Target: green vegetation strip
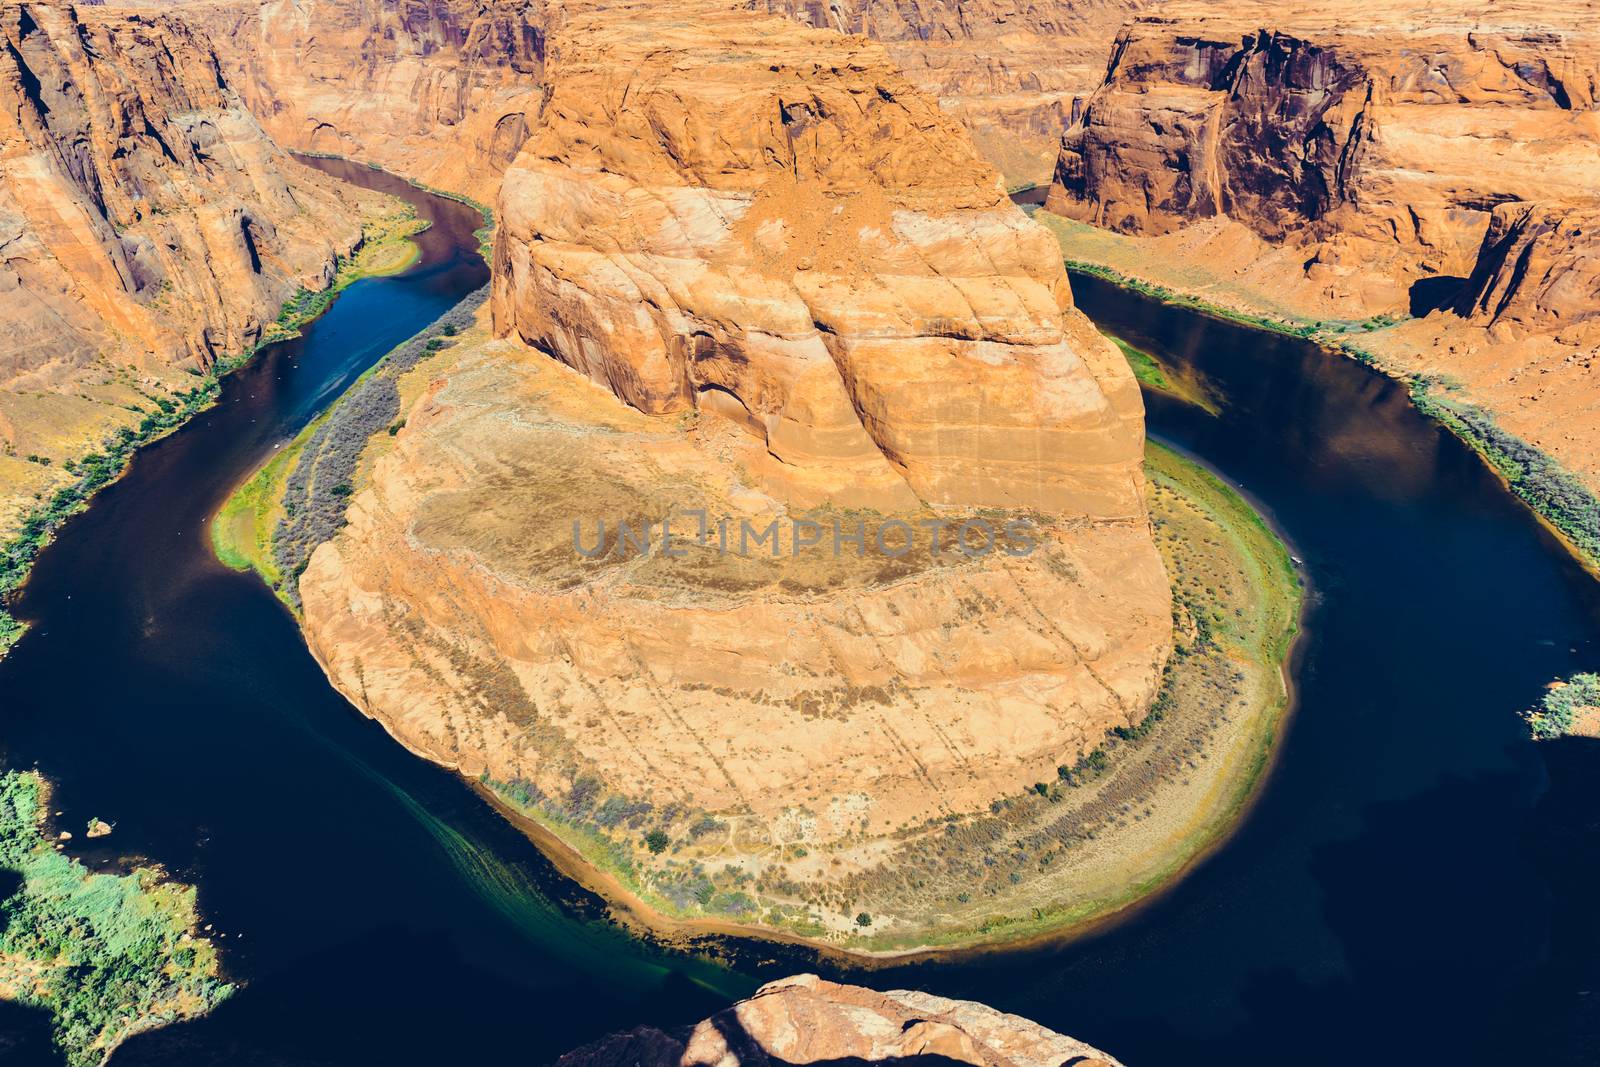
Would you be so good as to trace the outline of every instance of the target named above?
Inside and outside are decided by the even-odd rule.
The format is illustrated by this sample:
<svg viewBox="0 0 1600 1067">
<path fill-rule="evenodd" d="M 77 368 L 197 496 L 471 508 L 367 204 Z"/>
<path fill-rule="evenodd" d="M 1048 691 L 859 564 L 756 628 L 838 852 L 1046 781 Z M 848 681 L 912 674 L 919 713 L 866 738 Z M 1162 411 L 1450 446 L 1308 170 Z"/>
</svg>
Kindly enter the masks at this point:
<svg viewBox="0 0 1600 1067">
<path fill-rule="evenodd" d="M 0 545 L 0 657 L 22 637 L 26 627 L 3 608 L 25 580 L 35 559 L 69 517 L 85 509 L 94 493 L 120 476 L 137 449 L 165 436 L 217 401 L 223 377 L 250 362 L 265 346 L 298 335 L 300 328 L 324 312 L 342 291 L 361 278 L 398 272 L 414 260 L 409 255 L 399 255 L 396 246 L 427 226 L 411 212 L 404 212 L 378 221 L 359 251 L 341 261 L 332 284 L 318 293 L 301 288 L 284 303 L 276 320 L 265 330 L 261 341 L 244 352 L 218 360 L 203 372 L 195 372 L 200 381 L 191 389 L 153 398 L 152 405 L 136 428 L 123 427 L 102 442 L 101 448 L 62 465 L 77 480 L 58 490 L 51 498 L 24 516 L 15 535 Z"/>
<path fill-rule="evenodd" d="M 206 1013 L 234 990 L 220 978 L 216 949 L 208 939 L 196 935 L 197 915 L 194 888 L 162 879 L 158 872 L 143 867 L 124 875 L 92 874 L 80 862 L 56 851 L 45 835 L 47 790 L 37 773 L 13 771 L 0 775 L 0 867 L 21 879 L 17 890 L 0 905 L 0 996 L 49 1011 L 55 1043 L 73 1067 L 102 1063 L 119 1043 L 137 1032 Z"/>
<path fill-rule="evenodd" d="M 1600 500 L 1574 475 L 1548 454 L 1496 425 L 1491 414 L 1480 406 L 1441 395 L 1439 379 L 1419 378 L 1410 382 L 1412 398 L 1417 408 L 1445 426 L 1476 450 L 1500 473 L 1513 493 L 1559 532 L 1591 568 L 1600 568 Z"/>
<path fill-rule="evenodd" d="M 1355 322 L 1290 319 L 1248 314 L 1207 302 L 1197 297 L 1134 278 L 1106 266 L 1070 259 L 1064 261 L 1068 270 L 1092 276 L 1159 301 L 1241 325 L 1307 340 L 1406 382 L 1417 408 L 1449 429 L 1483 457 L 1503 477 L 1511 491 L 1564 538 L 1576 556 L 1592 570 L 1600 572 L 1600 497 L 1550 455 L 1498 426 L 1489 411 L 1469 402 L 1440 394 L 1451 388 L 1439 378 L 1395 375 L 1353 338 L 1397 323 L 1396 317 L 1383 315 Z"/>
</svg>

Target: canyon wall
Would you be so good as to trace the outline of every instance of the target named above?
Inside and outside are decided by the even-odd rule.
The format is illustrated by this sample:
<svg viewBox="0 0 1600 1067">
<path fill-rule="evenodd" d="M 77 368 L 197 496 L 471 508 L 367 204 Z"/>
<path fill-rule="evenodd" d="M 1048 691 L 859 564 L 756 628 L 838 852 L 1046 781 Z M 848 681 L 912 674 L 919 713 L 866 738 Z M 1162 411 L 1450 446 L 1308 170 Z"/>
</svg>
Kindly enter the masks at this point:
<svg viewBox="0 0 1600 1067">
<path fill-rule="evenodd" d="M 220 46 L 228 73 L 274 138 L 291 147 L 368 159 L 427 182 L 492 202 L 500 174 L 514 157 L 539 107 L 546 38 L 572 5 L 488 0 L 428 0 L 424 3 L 366 0 L 202 0 L 187 9 L 200 12 Z M 1024 4 L 1009 0 L 957 5 L 863 0 L 827 5 L 805 0 L 746 0 L 749 11 L 786 15 L 811 26 L 879 38 L 910 78 L 965 124 L 976 143 L 1013 184 L 1047 181 L 1063 129 L 1075 118 L 1074 103 L 1100 83 L 1112 38 L 1124 20 L 1152 0 L 1057 0 Z"/>
<path fill-rule="evenodd" d="M 1050 236 L 1016 210 L 956 124 L 896 72 L 875 44 L 718 11 L 714 58 L 701 58 L 706 27 L 675 28 L 661 18 L 625 23 L 608 14 L 571 17 L 540 126 L 504 180 L 495 263 L 496 327 L 580 370 L 644 412 L 667 413 L 715 403 L 727 405 L 778 462 L 774 477 L 811 478 L 810 496 L 861 503 L 910 500 L 899 480 L 929 503 L 1031 507 L 1103 518 L 1141 518 L 1141 400 L 1121 358 L 1076 311 Z"/>
<path fill-rule="evenodd" d="M 6 98 L 0 125 L 0 212 L 7 297 L 0 305 L 8 344 L 0 365 L 0 381 L 104 355 L 133 363 L 180 360 L 203 363 L 252 343 L 296 286 L 329 278 L 335 256 L 359 241 L 359 219 L 331 182 L 300 167 L 266 136 L 222 78 L 209 43 L 180 20 L 155 14 L 120 15 L 58 5 L 24 4 L 0 7 L 0 90 Z"/>
<path fill-rule="evenodd" d="M 544 4 L 502 0 L 429 0 L 412 4 L 379 0 L 251 0 L 186 6 L 186 15 L 202 23 L 218 43 L 225 71 L 265 127 L 281 143 L 297 149 L 372 161 L 403 175 L 492 203 L 501 173 L 517 153 L 539 108 L 546 33 Z"/>
<path fill-rule="evenodd" d="M 1268 241 L 1302 247 L 1305 272 L 1330 300 L 1360 297 L 1373 311 L 1402 305 L 1408 285 L 1420 278 L 1469 274 L 1493 209 L 1501 202 L 1590 198 L 1600 171 L 1597 40 L 1584 5 L 1422 3 L 1282 5 L 1255 3 L 1227 7 L 1178 0 L 1133 21 L 1116 40 L 1109 72 L 1065 137 L 1048 206 L 1055 213 L 1129 234 L 1158 235 L 1201 219 L 1224 215 Z M 1372 275 L 1383 275 L 1386 287 L 1370 288 Z"/>
<path fill-rule="evenodd" d="M 879 992 L 802 975 L 767 983 L 752 996 L 691 1027 L 669 1033 L 649 1026 L 609 1037 L 562 1056 L 555 1067 L 605 1067 L 625 1063 L 635 1067 L 678 1067 L 685 1064 L 717 1064 L 721 1067 L 779 1067 L 786 1064 L 815 1063 L 966 1065 L 981 1067 L 1121 1067 L 1112 1057 L 1079 1041 L 1057 1034 L 1021 1017 L 1005 1014 L 976 1002 L 954 1000 L 906 990 Z"/>
<path fill-rule="evenodd" d="M 327 284 L 339 256 L 360 242 L 362 205 L 370 201 L 299 165 L 268 137 L 227 84 L 207 39 L 179 18 L 157 13 L 118 13 L 95 7 L 27 3 L 0 5 L 0 391 L 0 526 L 7 526 L 27 501 L 61 483 L 63 461 L 97 447 L 108 430 L 138 422 L 152 396 L 193 383 L 180 369 L 201 366 L 254 344 L 294 290 Z"/>
<path fill-rule="evenodd" d="M 501 186 L 490 323 L 465 333 L 407 384 L 404 426 L 377 438 L 342 532 L 316 550 L 299 582 L 308 641 L 338 687 L 412 748 L 477 778 L 571 843 L 597 834 L 624 863 L 630 891 L 665 911 L 696 913 L 697 869 L 677 856 L 712 848 L 732 913 L 746 922 L 811 925 L 830 938 L 866 933 L 840 912 L 815 913 L 806 900 L 848 875 L 884 867 L 897 834 L 928 834 L 1030 788 L 1147 713 L 1171 642 L 1171 597 L 1143 503 L 1141 398 L 1122 357 L 1074 307 L 1054 242 L 1014 207 L 960 128 L 899 73 L 879 45 L 706 0 L 664 0 L 570 13 L 550 39 L 543 117 Z M 1037 550 L 984 550 L 981 528 L 1026 522 Z M 930 923 L 921 913 L 878 916 L 873 933 Z M 646 850 L 645 826 L 665 835 Z"/>
<path fill-rule="evenodd" d="M 1393 373 L 1429 380 L 1449 391 L 1449 401 L 1484 407 L 1500 428 L 1535 445 L 1600 490 L 1600 452 L 1592 433 L 1600 408 L 1593 363 L 1600 344 L 1593 221 L 1600 206 L 1600 38 L 1591 4 L 1422 2 L 1215 5 L 1174 0 L 1132 21 L 1117 39 L 1106 78 L 1066 133 L 1048 203 L 1068 256 L 1244 312 L 1344 334 L 1359 328 L 1358 347 Z"/>
<path fill-rule="evenodd" d="M 1077 104 L 1102 81 L 1111 44 L 1120 26 L 1135 13 L 1153 6 L 1152 0 L 984 0 L 957 4 L 916 0 L 848 0 L 823 4 L 820 0 L 747 0 L 750 9 L 785 14 L 811 26 L 864 35 L 879 40 L 909 79 L 965 125 L 980 151 L 1001 170 L 1010 185 L 1047 181 L 1059 146 L 1060 133 L 1077 117 Z"/>
</svg>

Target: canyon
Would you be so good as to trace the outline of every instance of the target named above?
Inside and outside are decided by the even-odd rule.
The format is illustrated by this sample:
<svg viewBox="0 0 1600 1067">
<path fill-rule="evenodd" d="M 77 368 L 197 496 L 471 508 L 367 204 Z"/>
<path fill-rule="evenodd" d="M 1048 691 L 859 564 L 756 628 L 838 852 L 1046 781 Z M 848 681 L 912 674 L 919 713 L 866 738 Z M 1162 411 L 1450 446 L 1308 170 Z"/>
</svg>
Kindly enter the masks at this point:
<svg viewBox="0 0 1600 1067">
<path fill-rule="evenodd" d="M 1588 5 L 1413 3 L 1213 6 L 1177 0 L 1131 20 L 1116 42 L 1107 76 L 1066 134 L 1045 210 L 1057 216 L 1068 257 L 1231 309 L 1336 336 L 1358 327 L 1364 334 L 1350 343 L 1399 376 L 1436 383 L 1456 402 L 1484 409 L 1505 430 L 1553 456 L 1593 488 L 1600 485 L 1600 453 L 1587 429 L 1600 412 L 1592 365 L 1597 346 L 1593 219 L 1600 171 L 1599 42 Z"/>
<path fill-rule="evenodd" d="M 489 203 L 493 201 L 503 172 L 525 140 L 541 101 L 547 23 L 559 17 L 562 5 L 501 0 L 449 0 L 420 4 L 398 4 L 375 0 L 261 0 L 228 3 L 205 1 L 182 5 L 183 17 L 208 33 L 219 49 L 223 71 L 264 127 L 280 143 L 302 151 L 331 154 L 376 163 L 405 176 Z"/>
<path fill-rule="evenodd" d="M 377 0 L 192 0 L 183 11 L 218 43 L 227 76 L 274 138 L 292 148 L 369 160 L 433 185 L 489 202 L 540 111 L 547 39 L 579 4 L 462 0 L 400 5 Z M 879 39 L 909 79 L 965 125 L 978 148 L 1014 186 L 1048 181 L 1062 130 L 1076 117 L 1075 105 L 1100 82 L 1111 41 L 1124 20 L 1151 0 L 1056 0 L 1025 4 L 1010 0 L 958 5 L 858 1 L 827 5 L 789 0 L 748 0 L 747 10 L 788 16 L 809 26 Z"/>
<path fill-rule="evenodd" d="M 131 431 L 197 382 L 191 375 L 260 342 L 292 293 L 329 286 L 338 262 L 362 243 L 362 220 L 398 208 L 393 202 L 363 195 L 304 169 L 266 135 L 239 98 L 223 82 L 211 44 L 183 21 L 163 14 L 26 3 L 0 6 L 0 330 L 0 528 L 9 533 L 25 511 L 74 479 L 67 467 L 117 430 Z"/>
</svg>

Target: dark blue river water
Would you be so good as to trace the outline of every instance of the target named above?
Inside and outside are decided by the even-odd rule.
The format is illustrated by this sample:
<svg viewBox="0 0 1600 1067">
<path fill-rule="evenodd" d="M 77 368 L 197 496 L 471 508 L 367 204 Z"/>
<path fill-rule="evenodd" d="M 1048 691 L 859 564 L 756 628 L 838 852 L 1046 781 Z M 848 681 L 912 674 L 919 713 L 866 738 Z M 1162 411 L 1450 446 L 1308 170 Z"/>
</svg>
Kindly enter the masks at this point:
<svg viewBox="0 0 1600 1067">
<path fill-rule="evenodd" d="M 1205 376 L 1222 407 L 1218 417 L 1151 395 L 1151 432 L 1204 458 L 1268 507 L 1304 561 L 1315 592 L 1295 680 L 1301 701 L 1262 797 L 1235 838 L 1169 893 L 1097 936 L 1058 946 L 849 976 L 979 999 L 1099 1044 L 1134 1066 L 1562 1062 L 1598 1031 L 1585 1006 L 1596 946 L 1598 754 L 1581 742 L 1533 746 L 1515 715 L 1549 679 L 1600 663 L 1600 591 L 1467 450 L 1413 411 L 1401 386 L 1298 341 L 1239 329 L 1075 277 L 1081 306 L 1107 329 Z M 537 1063 L 611 1029 L 691 1020 L 810 960 L 754 944 L 717 943 L 718 963 L 634 941 L 453 776 L 409 755 L 329 688 L 283 609 L 253 578 L 223 569 L 208 552 L 205 524 L 227 492 L 378 357 L 486 279 L 471 233 L 477 214 L 360 166 L 321 162 L 338 175 L 412 198 L 432 221 L 417 270 L 355 284 L 298 340 L 274 347 L 228 381 L 220 406 L 149 450 L 44 552 L 16 611 L 36 628 L 0 666 L 0 747 L 10 765 L 36 765 L 57 783 L 64 824 L 110 817 L 117 832 L 85 860 L 149 859 L 196 883 L 241 991 L 208 1019 L 135 1038 L 114 1059 L 119 1064 Z M 8 1010 L 0 1021 L 23 1041 L 17 1060 L 50 1062 L 39 1018 Z"/>
</svg>

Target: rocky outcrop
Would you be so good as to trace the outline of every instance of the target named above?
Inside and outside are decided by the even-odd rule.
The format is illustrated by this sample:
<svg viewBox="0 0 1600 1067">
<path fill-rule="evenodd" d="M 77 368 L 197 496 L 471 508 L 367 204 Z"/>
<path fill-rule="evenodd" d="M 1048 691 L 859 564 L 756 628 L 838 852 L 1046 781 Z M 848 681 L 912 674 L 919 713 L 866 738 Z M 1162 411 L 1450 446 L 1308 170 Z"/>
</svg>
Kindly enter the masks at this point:
<svg viewBox="0 0 1600 1067">
<path fill-rule="evenodd" d="M 717 915 L 839 939 L 891 932 L 914 938 L 942 920 L 927 910 L 870 916 L 816 906 L 816 894 L 861 871 L 891 879 L 894 842 L 926 838 L 1052 776 L 1148 709 L 1171 641 L 1171 601 L 1142 497 L 1142 404 L 1125 362 L 1076 310 L 1052 240 L 1014 208 L 959 128 L 901 76 L 879 46 L 707 0 L 663 0 L 570 13 L 550 43 L 548 100 L 528 144 L 505 177 L 497 214 L 492 339 L 472 330 L 400 391 L 414 399 L 397 434 L 381 435 L 342 532 L 316 550 L 299 582 L 308 641 L 337 685 L 412 748 L 475 777 L 573 843 L 603 837 L 632 896 L 667 914 Z M 1032 526 L 1036 551 L 1000 532 L 1014 520 Z"/>
<path fill-rule="evenodd" d="M 750 8 L 789 15 L 811 26 L 877 38 L 912 82 L 937 99 L 946 111 L 962 121 L 980 151 L 1001 170 L 1010 185 L 1046 181 L 1058 149 L 1061 131 L 1077 117 L 1077 106 L 1103 79 L 1108 51 L 1119 28 L 1133 14 L 1152 6 L 1151 0 L 1049 0 L 1024 3 L 1013 0 L 983 0 L 959 3 L 929 3 L 918 0 L 848 0 L 824 4 L 818 0 L 747 0 Z"/>
<path fill-rule="evenodd" d="M 1498 206 L 1493 212 L 1474 268 L 1453 305 L 1456 313 L 1471 322 L 1512 332 L 1553 331 L 1596 323 L 1591 335 L 1600 341 L 1600 203 L 1600 199 L 1586 204 L 1557 206 L 1519 202 Z"/>
<path fill-rule="evenodd" d="M 181 20 L 155 14 L 114 14 L 50 4 L 0 6 L 0 205 L 0 328 L 11 341 L 0 358 L 0 383 L 101 357 L 140 365 L 182 360 L 200 364 L 253 343 L 289 292 L 330 278 L 336 256 L 360 239 L 359 214 L 328 181 L 298 165 L 267 137 L 225 83 L 208 43 Z"/>
<path fill-rule="evenodd" d="M 539 108 L 546 33 L 544 4 L 509 0 L 429 0 L 412 4 L 381 0 L 246 0 L 188 8 L 189 17 L 202 20 L 220 47 L 224 69 L 271 135 L 289 147 L 376 162 L 400 174 L 492 203 L 501 174 L 520 148 Z"/>
<path fill-rule="evenodd" d="M 804 975 L 767 983 L 751 997 L 691 1027 L 669 1032 L 647 1027 L 609 1037 L 559 1058 L 556 1067 L 608 1067 L 624 1063 L 639 1067 L 686 1067 L 691 1064 L 717 1064 L 721 1067 L 770 1067 L 806 1063 L 969 1065 L 973 1067 L 1119 1067 L 1118 1061 L 1092 1047 L 1017 1016 L 1002 1013 L 980 1003 L 954 1000 L 906 990 L 879 992 Z"/>
<path fill-rule="evenodd" d="M 158 395 L 193 388 L 189 370 L 252 346 L 294 290 L 327 285 L 337 258 L 360 243 L 362 214 L 377 202 L 298 164 L 266 135 L 225 80 L 209 42 L 184 19 L 157 12 L 129 13 L 51 3 L 0 4 L 0 517 L 0 541 L 21 513 L 71 480 L 63 464 L 95 448 L 115 429 L 136 427 Z"/>
<path fill-rule="evenodd" d="M 1226 8 L 1180 0 L 1133 21 L 1116 41 L 1106 79 L 1065 137 L 1048 206 L 1053 212 L 1127 233 L 1158 235 L 1200 219 L 1223 214 L 1270 241 L 1301 246 L 1306 271 L 1331 300 L 1360 294 L 1377 311 L 1403 304 L 1408 286 L 1418 278 L 1469 274 L 1492 210 L 1501 202 L 1589 197 L 1600 174 L 1600 139 L 1595 110 L 1597 38 L 1581 10 L 1506 3 L 1485 10 L 1453 3 L 1279 5 L 1258 3 Z M 1362 291 L 1374 272 L 1390 282 L 1384 292 Z"/>
<path fill-rule="evenodd" d="M 916 497 L 931 503 L 1038 508 L 1099 518 L 1140 519 L 1141 404 L 1123 360 L 1073 307 L 1051 236 L 1021 215 L 957 126 L 899 75 L 876 46 L 708 5 L 707 22 L 680 28 L 642 8 L 628 21 L 607 13 L 570 19 L 540 126 L 504 182 L 493 301 L 497 328 L 587 374 L 642 411 L 657 414 L 706 407 L 730 411 L 774 457 L 773 478 L 792 482 L 805 500 L 901 506 Z"/>
<path fill-rule="evenodd" d="M 492 0 L 429 0 L 425 3 L 365 0 L 192 0 L 186 10 L 205 21 L 222 51 L 225 69 L 272 135 L 285 145 L 379 162 L 392 170 L 491 202 L 502 174 L 527 135 L 539 106 L 546 39 L 571 5 Z M 870 36 L 883 41 L 906 74 L 965 124 L 978 146 L 1014 184 L 1047 181 L 1063 129 L 1076 115 L 1075 104 L 1103 78 L 1106 52 L 1121 22 L 1151 0 L 1058 0 L 1023 4 L 1010 0 L 945 5 L 864 0 L 826 5 L 798 0 L 745 0 L 750 11 L 783 14 L 814 27 Z"/>
</svg>

